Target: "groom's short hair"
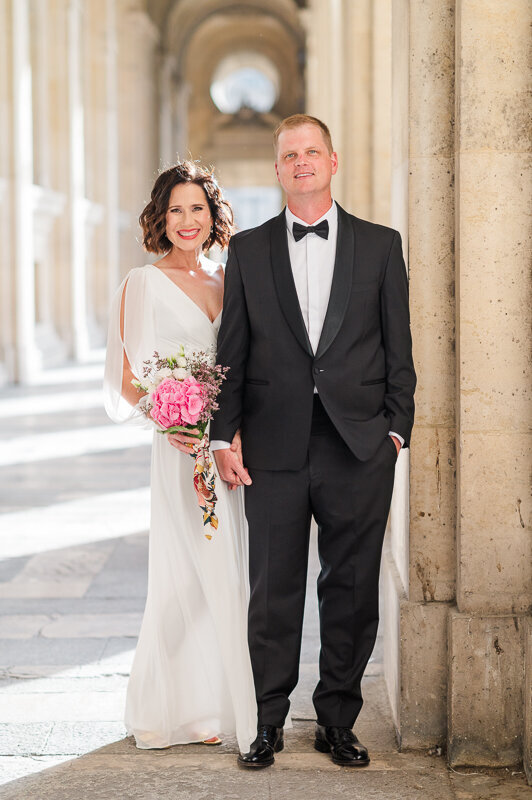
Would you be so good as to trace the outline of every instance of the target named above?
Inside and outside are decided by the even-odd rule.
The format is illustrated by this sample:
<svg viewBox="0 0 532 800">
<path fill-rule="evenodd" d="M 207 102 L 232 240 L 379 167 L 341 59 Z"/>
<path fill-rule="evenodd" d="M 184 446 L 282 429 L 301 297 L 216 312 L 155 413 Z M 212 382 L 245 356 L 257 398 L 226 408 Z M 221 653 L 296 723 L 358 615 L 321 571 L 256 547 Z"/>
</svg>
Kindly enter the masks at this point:
<svg viewBox="0 0 532 800">
<path fill-rule="evenodd" d="M 309 124 L 318 127 L 321 131 L 328 150 L 329 154 L 333 153 L 333 148 L 331 136 L 328 126 L 323 122 L 317 118 L 306 114 L 295 114 L 283 119 L 274 132 L 273 136 L 275 153 L 277 156 L 278 144 L 278 140 L 281 133 L 285 130 L 292 129 Z"/>
</svg>

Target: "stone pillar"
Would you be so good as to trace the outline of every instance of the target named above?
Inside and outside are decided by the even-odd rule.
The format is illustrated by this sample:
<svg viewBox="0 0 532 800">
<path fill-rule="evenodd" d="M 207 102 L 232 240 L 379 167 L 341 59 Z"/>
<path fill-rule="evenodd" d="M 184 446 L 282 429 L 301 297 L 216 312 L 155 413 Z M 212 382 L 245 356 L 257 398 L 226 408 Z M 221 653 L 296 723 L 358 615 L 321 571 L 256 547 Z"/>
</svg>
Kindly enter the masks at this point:
<svg viewBox="0 0 532 800">
<path fill-rule="evenodd" d="M 457 1 L 457 114 L 456 141 L 457 215 L 457 390 L 459 434 L 458 481 L 458 558 L 457 611 L 450 616 L 449 758 L 452 764 L 514 765 L 520 761 L 523 751 L 524 634 L 532 602 L 530 515 L 530 375 L 529 370 L 531 308 L 529 286 L 530 225 L 527 216 L 531 173 L 530 140 L 526 110 L 530 52 L 528 35 L 532 14 L 529 0 Z"/>
<path fill-rule="evenodd" d="M 56 267 L 54 253 L 51 244 L 51 235 L 56 219 L 64 212 L 66 197 L 52 190 L 52 138 L 50 97 L 51 75 L 50 40 L 50 0 L 35 0 L 30 5 L 32 48 L 33 102 L 34 124 L 33 149 L 34 155 L 33 218 L 34 235 L 36 340 L 43 368 L 60 363 L 64 360 L 66 353 L 65 343 L 60 340 L 55 327 L 54 311 Z"/>
<path fill-rule="evenodd" d="M 85 87 L 86 147 L 86 251 L 88 292 L 86 305 L 91 350 L 105 344 L 109 303 L 119 281 L 119 219 L 118 196 L 119 164 L 117 104 L 118 100 L 117 75 L 116 13 L 115 0 L 94 0 L 84 9 L 85 73 Z"/>
<path fill-rule="evenodd" d="M 138 217 L 149 196 L 159 168 L 158 89 L 156 48 L 161 34 L 142 7 L 146 5 L 138 0 L 116 0 L 120 21 L 117 32 L 118 40 L 118 114 L 119 148 L 121 164 L 119 193 L 123 224 L 120 251 L 122 275 L 133 267 L 146 263 L 149 259 L 139 245 Z M 138 118 L 149 120 L 149 124 L 135 124 Z"/>
<path fill-rule="evenodd" d="M 118 128 L 118 60 L 117 17 L 116 0 L 106 0 L 106 126 L 106 169 L 105 213 L 107 266 L 107 297 L 109 303 L 120 281 L 119 224 L 119 163 Z"/>
<path fill-rule="evenodd" d="M 85 179 L 85 114 L 82 78 L 82 20 L 83 10 L 81 0 L 69 0 L 68 11 L 68 99 L 69 121 L 69 170 L 70 174 L 69 189 L 71 276 L 71 304 L 73 339 L 73 353 L 76 360 L 82 361 L 86 359 L 89 351 L 89 337 L 87 327 L 87 296 L 86 275 L 87 263 Z"/>
<path fill-rule="evenodd" d="M 164 54 L 161 58 L 160 77 L 159 87 L 160 139 L 159 149 L 162 167 L 170 166 L 176 161 L 176 96 L 176 59 L 174 55 Z"/>
<path fill-rule="evenodd" d="M 13 85 L 12 74 L 13 62 L 11 50 L 13 40 L 11 35 L 12 27 L 11 17 L 12 5 L 11 0 L 0 0 L 0 236 L 3 243 L 0 254 L 0 385 L 15 378 L 15 322 L 12 312 L 14 305 L 14 284 L 15 274 L 12 255 L 14 240 L 13 234 L 12 201 L 13 159 L 12 155 L 13 139 Z"/>
<path fill-rule="evenodd" d="M 334 53 L 339 50 L 338 40 L 343 42 L 341 57 L 346 71 L 345 90 L 339 100 L 343 124 L 341 176 L 342 180 L 342 201 L 350 212 L 364 219 L 372 219 L 372 111 L 373 105 L 372 86 L 372 0 L 359 0 L 355 4 L 347 0 L 344 4 L 343 20 L 338 30 L 338 36 L 330 43 Z M 328 91 L 335 97 L 339 92 L 334 82 L 330 82 Z"/>
<path fill-rule="evenodd" d="M 418 372 L 416 423 L 410 455 L 410 493 L 409 602 L 402 607 L 402 675 L 403 691 L 401 715 L 402 742 L 404 746 L 422 746 L 445 743 L 447 724 L 447 611 L 455 596 L 456 457 L 454 251 L 454 0 L 411 0 L 410 6 L 409 175 L 409 266 L 414 357 Z"/>
<path fill-rule="evenodd" d="M 532 620 L 530 617 L 526 620 L 525 627 L 525 677 L 524 690 L 525 712 L 524 738 L 523 759 L 525 772 L 529 783 L 532 785 Z"/>
<path fill-rule="evenodd" d="M 393 716 L 400 742 L 401 730 L 402 677 L 401 670 L 401 605 L 406 600 L 408 588 L 408 454 L 404 451 L 399 454 L 395 475 L 395 484 L 389 523 L 383 554 L 381 577 L 382 623 L 384 638 L 384 672 Z M 390 224 L 401 233 L 405 259 L 408 267 L 408 140 L 409 36 L 409 0 L 392 0 L 392 81 L 390 97 L 392 138 L 390 174 Z"/>
<path fill-rule="evenodd" d="M 333 196 L 351 212 L 366 219 L 371 218 L 372 210 L 371 196 L 372 152 L 371 134 L 372 124 L 371 60 L 372 46 L 372 8 L 370 0 L 359 0 L 356 4 L 345 0 L 329 0 L 325 2 L 313 0 L 302 19 L 308 31 L 307 48 L 307 112 L 324 120 L 330 128 L 334 147 L 340 159 L 339 172 L 333 180 Z"/>
<path fill-rule="evenodd" d="M 35 343 L 35 299 L 34 239 L 31 213 L 33 202 L 33 126 L 32 103 L 32 81 L 29 34 L 29 13 L 28 0 L 13 0 L 11 7 L 12 18 L 13 100 L 13 197 L 14 219 L 14 254 L 16 295 L 15 304 L 16 330 L 16 378 L 25 382 L 40 369 L 40 359 Z"/>
<path fill-rule="evenodd" d="M 372 0 L 372 50 L 371 54 L 372 96 L 371 147 L 371 168 L 372 206 L 370 219 L 380 224 L 390 225 L 391 144 L 392 140 L 391 121 L 392 92 L 391 88 L 392 76 L 392 0 Z"/>
</svg>

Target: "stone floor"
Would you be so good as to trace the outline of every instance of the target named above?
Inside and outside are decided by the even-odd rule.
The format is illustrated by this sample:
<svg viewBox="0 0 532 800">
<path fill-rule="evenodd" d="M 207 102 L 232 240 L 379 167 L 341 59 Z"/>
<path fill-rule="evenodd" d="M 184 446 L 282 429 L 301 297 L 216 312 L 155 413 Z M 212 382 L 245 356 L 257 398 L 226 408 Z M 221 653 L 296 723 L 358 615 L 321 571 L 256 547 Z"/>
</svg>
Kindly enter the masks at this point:
<svg viewBox="0 0 532 800">
<path fill-rule="evenodd" d="M 356 732 L 371 750 L 372 762 L 366 770 L 338 768 L 326 757 L 312 748 L 313 714 L 310 696 L 317 672 L 317 613 L 314 585 L 318 562 L 312 554 L 300 683 L 293 699 L 294 726 L 286 734 L 286 747 L 273 768 L 251 774 L 235 766 L 236 743 L 228 738 L 221 747 L 182 746 L 163 751 L 138 751 L 121 724 L 125 690 L 146 591 L 149 460 L 149 441 L 144 432 L 111 425 L 101 408 L 100 365 L 48 374 L 46 384 L 27 389 L 9 388 L 0 395 L 0 697 L 0 798 L 23 800 L 86 800 L 215 800 L 268 798 L 378 800 L 531 800 L 522 773 L 451 772 L 441 757 L 397 751 L 383 680 L 380 640 L 364 679 L 365 705 Z"/>
</svg>

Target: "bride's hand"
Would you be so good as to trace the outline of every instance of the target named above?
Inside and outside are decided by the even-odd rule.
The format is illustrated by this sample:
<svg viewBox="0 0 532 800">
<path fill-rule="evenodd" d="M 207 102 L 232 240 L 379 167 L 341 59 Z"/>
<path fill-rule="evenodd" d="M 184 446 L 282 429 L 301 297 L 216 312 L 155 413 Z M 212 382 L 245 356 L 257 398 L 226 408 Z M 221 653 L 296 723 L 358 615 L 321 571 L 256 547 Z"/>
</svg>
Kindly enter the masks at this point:
<svg viewBox="0 0 532 800">
<path fill-rule="evenodd" d="M 241 440 L 240 429 L 238 429 L 235 434 L 232 441 L 230 449 L 235 452 L 242 462 L 242 447 Z"/>
<path fill-rule="evenodd" d="M 176 433 L 166 434 L 168 442 L 174 447 L 182 452 L 190 455 L 194 444 L 198 444 L 199 440 L 197 437 L 200 433 L 199 429 L 190 430 L 190 435 L 183 433 Z M 198 434 L 195 437 L 194 434 Z"/>
</svg>

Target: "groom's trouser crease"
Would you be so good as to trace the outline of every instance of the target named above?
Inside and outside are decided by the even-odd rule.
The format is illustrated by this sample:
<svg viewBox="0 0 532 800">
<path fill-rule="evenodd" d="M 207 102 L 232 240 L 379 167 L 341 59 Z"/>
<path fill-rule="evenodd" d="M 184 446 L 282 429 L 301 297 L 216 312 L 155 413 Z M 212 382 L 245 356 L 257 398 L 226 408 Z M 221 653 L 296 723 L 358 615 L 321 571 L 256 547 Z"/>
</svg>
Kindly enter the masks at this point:
<svg viewBox="0 0 532 800">
<path fill-rule="evenodd" d="M 318 548 L 322 568 L 318 581 L 321 638 L 320 679 L 313 698 L 318 720 L 321 724 L 352 726 L 362 706 L 360 683 L 375 642 L 378 624 L 378 579 L 382 545 L 393 485 L 395 459 L 393 442 L 383 442 L 374 457 L 366 462 L 359 461 L 346 446 L 316 397 L 307 462 L 301 470 L 276 472 L 252 470 L 253 485 L 246 489 L 246 510 L 250 527 L 250 582 L 249 637 L 260 723 L 282 726 L 289 707 L 288 696 L 297 685 L 307 570 L 310 523 L 313 514 L 318 525 Z"/>
</svg>

